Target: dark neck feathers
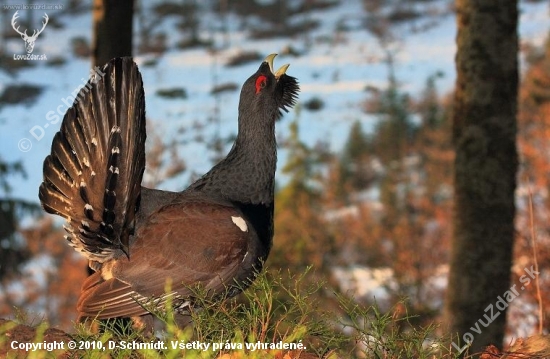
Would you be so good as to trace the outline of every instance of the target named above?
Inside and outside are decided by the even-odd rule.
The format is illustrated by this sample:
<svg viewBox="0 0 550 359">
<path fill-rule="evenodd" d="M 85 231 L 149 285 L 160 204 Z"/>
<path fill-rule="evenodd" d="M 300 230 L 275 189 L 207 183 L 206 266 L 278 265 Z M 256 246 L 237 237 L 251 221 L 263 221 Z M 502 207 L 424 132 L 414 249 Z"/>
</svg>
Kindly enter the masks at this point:
<svg viewBox="0 0 550 359">
<path fill-rule="evenodd" d="M 265 121 L 265 117 L 260 121 L 244 117 L 249 114 L 245 111 L 240 113 L 238 136 L 226 158 L 213 167 L 209 172 L 190 186 L 188 190 L 198 190 L 202 193 L 220 197 L 235 203 L 248 204 L 269 204 L 273 203 L 274 185 L 274 179 L 276 167 L 276 144 L 274 119 Z"/>
</svg>

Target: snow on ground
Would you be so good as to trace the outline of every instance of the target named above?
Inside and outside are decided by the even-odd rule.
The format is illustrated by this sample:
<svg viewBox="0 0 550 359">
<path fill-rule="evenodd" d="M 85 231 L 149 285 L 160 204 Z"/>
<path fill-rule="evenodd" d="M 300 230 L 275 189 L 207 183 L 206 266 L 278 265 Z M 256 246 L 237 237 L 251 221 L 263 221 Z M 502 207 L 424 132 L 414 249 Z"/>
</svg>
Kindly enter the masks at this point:
<svg viewBox="0 0 550 359">
<path fill-rule="evenodd" d="M 193 122 L 215 116 L 213 108 L 216 100 L 209 94 L 214 84 L 232 82 L 240 84 L 257 69 L 258 63 L 229 68 L 223 66 L 231 55 L 243 50 L 254 50 L 263 53 L 281 52 L 289 44 L 300 50 L 308 49 L 302 57 L 279 56 L 275 64 L 291 63 L 289 74 L 299 78 L 302 90 L 299 100 L 306 101 L 317 96 L 325 102 L 324 109 L 316 112 L 302 111 L 300 115 L 301 134 L 305 142 L 311 145 L 320 139 L 328 142 L 335 152 L 342 147 L 351 123 L 356 120 L 362 121 L 365 129 L 372 129 L 376 118 L 361 112 L 361 103 L 366 97 L 366 86 L 382 88 L 386 85 L 387 69 L 380 61 L 384 56 L 376 40 L 364 30 L 341 32 L 335 30 L 344 23 L 348 28 L 356 28 L 364 15 L 360 0 L 342 2 L 328 10 L 318 10 L 306 15 L 311 19 L 320 21 L 321 26 L 309 35 L 290 40 L 281 38 L 262 40 L 250 40 L 240 28 L 240 19 L 233 15 L 228 16 L 227 25 L 236 32 L 230 34 L 228 47 L 213 55 L 205 49 L 171 50 L 162 56 L 155 67 L 142 67 L 147 100 L 147 114 L 154 122 L 155 129 L 169 139 L 182 127 L 189 128 Z M 70 54 L 70 39 L 76 36 L 91 37 L 91 14 L 85 13 L 72 16 L 64 16 L 60 19 L 66 26 L 62 29 L 47 27 L 38 39 L 35 53 L 44 53 L 51 57 L 61 53 L 69 59 L 68 63 L 60 67 L 49 67 L 44 63 L 37 63 L 35 67 L 21 70 L 14 78 L 0 70 L 0 87 L 12 83 L 30 83 L 45 87 L 45 93 L 32 105 L 7 106 L 0 109 L 0 155 L 7 161 L 22 160 L 29 177 L 25 179 L 15 178 L 13 196 L 37 202 L 37 189 L 41 180 L 41 167 L 59 123 L 49 123 L 45 115 L 50 111 L 65 111 L 64 99 L 69 101 L 71 93 L 89 76 L 89 61 L 75 58 Z M 441 19 L 438 25 L 424 32 L 409 32 L 405 26 L 399 35 L 404 36 L 397 53 L 396 74 L 404 89 L 414 94 L 421 90 L 427 77 L 440 70 L 446 75 L 439 83 L 441 91 L 450 91 L 454 80 L 455 24 L 452 15 Z M 522 5 L 521 30 L 523 39 L 540 44 L 547 34 L 548 4 Z M 212 125 L 212 133 L 227 137 L 236 132 L 238 91 L 220 95 L 221 110 L 219 125 Z M 191 143 L 181 147 L 180 152 L 190 168 L 198 174 L 208 170 L 212 164 L 204 159 L 205 146 Z M 154 95 L 156 89 L 183 86 L 190 96 L 184 100 L 167 100 Z M 17 38 L 7 42 L 7 51 L 17 53 L 23 52 L 22 41 Z M 211 24 L 206 35 L 221 43 L 227 37 Z M 284 137 L 288 132 L 287 123 L 297 115 L 291 112 L 279 123 L 278 132 Z M 175 190 L 186 186 L 187 178 L 165 183 L 165 188 Z M 174 22 L 168 21 L 163 26 L 167 27 L 170 44 L 179 39 L 171 27 Z M 29 139 L 32 147 L 28 152 L 19 151 L 18 145 L 23 138 Z M 34 138 L 30 132 L 36 126 L 41 126 L 44 135 L 40 139 Z M 206 14 L 203 20 L 214 25 L 220 22 L 215 14 Z M 287 158 L 284 150 L 279 155 L 279 169 Z M 314 44 L 309 49 L 306 43 L 312 39 Z M 150 57 L 137 58 L 138 63 Z M 40 135 L 41 131 L 35 129 L 35 134 Z"/>
<path fill-rule="evenodd" d="M 328 142 L 334 152 L 342 148 L 351 123 L 359 119 L 366 130 L 372 129 L 377 119 L 361 111 L 361 104 L 367 96 L 366 86 L 382 88 L 386 85 L 387 69 L 382 62 L 384 54 L 376 40 L 364 30 L 345 32 L 336 31 L 342 24 L 354 29 L 364 20 L 361 0 L 347 0 L 326 11 L 319 10 L 307 15 L 311 19 L 320 21 L 321 26 L 307 36 L 285 39 L 249 40 L 240 27 L 241 20 L 233 14 L 228 16 L 227 23 L 234 31 L 228 37 L 212 24 L 204 34 L 219 44 L 229 39 L 229 46 L 214 54 L 205 49 L 171 50 L 160 57 L 156 67 L 142 66 L 152 56 L 136 57 L 141 66 L 146 94 L 147 114 L 156 130 L 169 142 L 181 128 L 191 128 L 194 122 L 217 116 L 213 108 L 217 100 L 209 93 L 215 84 L 232 82 L 240 84 L 258 68 L 256 63 L 230 68 L 223 66 L 231 56 L 240 51 L 257 51 L 266 55 L 275 52 L 281 52 L 289 45 L 305 53 L 301 57 L 281 56 L 276 59 L 276 65 L 291 63 L 288 74 L 299 78 L 301 88 L 300 101 L 305 102 L 317 96 L 324 101 L 323 110 L 315 112 L 300 111 L 300 125 L 302 140 L 311 146 L 320 139 Z M 14 197 L 37 202 L 38 187 L 42 179 L 42 161 L 49 152 L 51 141 L 60 124 L 48 120 L 47 115 L 49 111 L 64 113 L 72 92 L 81 86 L 89 73 L 89 61 L 74 58 L 70 50 L 70 39 L 79 35 L 91 40 L 91 13 L 63 16 L 60 20 L 66 25 L 62 30 L 50 26 L 39 36 L 35 54 L 62 55 L 68 58 L 68 63 L 60 67 L 50 67 L 38 61 L 35 67 L 21 70 L 13 77 L 0 70 L 0 92 L 7 84 L 28 83 L 43 86 L 45 90 L 36 102 L 30 105 L 7 106 L 0 108 L 0 155 L 5 162 L 21 160 L 28 174 L 27 178 L 13 178 Z M 405 26 L 401 32 L 403 39 L 396 51 L 396 75 L 403 89 L 414 95 L 422 89 L 428 76 L 440 71 L 445 75 L 438 83 L 441 93 L 450 91 L 454 82 L 455 26 L 454 16 L 442 17 L 437 25 L 424 32 L 408 32 Z M 333 268 L 333 274 L 344 290 L 364 299 L 384 302 L 396 285 L 391 268 L 378 269 L 356 266 Z M 521 4 L 520 34 L 522 39 L 541 46 L 548 33 L 548 3 Z M 223 137 L 236 133 L 238 91 L 220 95 L 220 121 L 210 129 L 210 135 L 219 134 Z M 204 157 L 205 145 L 189 142 L 178 149 L 190 169 L 197 173 L 203 173 L 212 166 Z M 183 100 L 167 100 L 154 95 L 157 89 L 183 86 L 189 97 Z M 441 268 L 428 283 L 437 291 L 446 287 L 446 268 Z M 17 38 L 7 42 L 7 53 L 23 54 L 23 42 Z M 179 190 L 186 186 L 187 178 L 164 182 L 163 189 Z M 292 111 L 278 125 L 278 133 L 284 137 L 288 133 L 288 120 L 298 116 Z M 217 25 L 219 20 L 215 14 L 206 14 L 202 20 Z M 179 40 L 177 32 L 169 28 L 169 43 L 174 44 Z M 26 153 L 17 148 L 26 138 L 31 147 Z M 287 157 L 285 151 L 280 151 L 279 169 Z M 434 298 L 433 305 L 441 305 L 441 298 Z M 524 307 L 519 298 L 514 306 Z M 167 21 L 165 27 L 173 26 L 173 22 Z"/>
</svg>

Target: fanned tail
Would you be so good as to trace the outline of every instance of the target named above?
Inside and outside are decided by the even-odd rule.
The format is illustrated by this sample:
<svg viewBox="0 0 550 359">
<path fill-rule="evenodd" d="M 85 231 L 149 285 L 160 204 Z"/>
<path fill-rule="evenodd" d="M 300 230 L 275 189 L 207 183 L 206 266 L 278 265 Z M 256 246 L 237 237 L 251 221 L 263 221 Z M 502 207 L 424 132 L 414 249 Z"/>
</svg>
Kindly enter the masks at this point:
<svg viewBox="0 0 550 359">
<path fill-rule="evenodd" d="M 118 58 L 110 61 L 102 70 L 102 77 L 91 78 L 85 87 L 81 89 L 73 105 L 65 114 L 60 130 L 54 137 L 51 153 L 45 160 L 43 168 L 44 178 L 39 190 L 39 198 L 45 211 L 64 217 L 67 221 L 65 228 L 68 233 L 66 238 L 75 249 L 91 260 L 102 263 L 121 251 L 128 255 L 129 237 L 133 231 L 136 211 L 139 207 L 142 177 L 145 166 L 145 106 L 142 80 L 136 64 L 129 58 Z"/>
</svg>

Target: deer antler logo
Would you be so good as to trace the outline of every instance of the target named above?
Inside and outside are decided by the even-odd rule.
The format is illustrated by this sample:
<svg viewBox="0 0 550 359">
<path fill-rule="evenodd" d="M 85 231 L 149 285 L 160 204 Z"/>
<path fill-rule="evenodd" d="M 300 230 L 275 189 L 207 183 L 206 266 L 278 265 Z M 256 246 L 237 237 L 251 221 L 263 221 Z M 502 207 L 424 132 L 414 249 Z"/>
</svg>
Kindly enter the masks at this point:
<svg viewBox="0 0 550 359">
<path fill-rule="evenodd" d="M 34 30 L 33 35 L 29 36 L 27 34 L 27 30 L 24 32 L 19 31 L 19 25 L 16 29 L 16 21 L 18 17 L 18 11 L 16 11 L 12 18 L 11 24 L 14 30 L 19 34 L 20 34 L 25 43 L 26 52 L 29 54 L 33 53 L 35 42 L 39 34 L 42 33 L 47 24 L 49 19 L 47 15 L 48 14 L 44 14 L 44 20 L 42 28 L 39 30 Z"/>
</svg>

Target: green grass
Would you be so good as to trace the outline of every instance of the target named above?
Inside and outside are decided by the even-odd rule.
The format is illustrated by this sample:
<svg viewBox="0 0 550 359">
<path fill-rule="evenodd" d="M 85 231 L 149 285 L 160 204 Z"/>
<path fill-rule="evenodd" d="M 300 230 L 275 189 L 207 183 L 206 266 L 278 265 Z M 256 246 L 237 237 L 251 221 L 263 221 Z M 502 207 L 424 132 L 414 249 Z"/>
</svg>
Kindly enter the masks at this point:
<svg viewBox="0 0 550 359">
<path fill-rule="evenodd" d="M 424 328 L 415 328 L 409 322 L 410 316 L 397 317 L 394 310 L 384 313 L 375 306 L 360 306 L 351 299 L 329 291 L 323 283 L 312 283 L 310 271 L 298 276 L 280 272 L 271 273 L 264 271 L 246 291 L 235 299 L 227 300 L 221 303 L 213 301 L 197 288 L 194 296 L 201 309 L 192 310 L 193 325 L 182 329 L 177 326 L 171 311 L 154 313 L 163 324 L 163 331 L 157 334 L 161 339 L 148 337 L 133 330 L 130 325 L 111 326 L 100 334 L 92 332 L 84 325 L 75 325 L 74 342 L 83 344 L 88 347 L 72 353 L 72 357 L 95 358 L 217 358 L 228 353 L 232 359 L 245 358 L 273 358 L 278 354 L 280 359 L 286 350 L 270 350 L 269 346 L 275 344 L 298 347 L 321 358 L 408 358 L 431 359 L 436 358 L 453 359 L 459 356 L 450 352 L 447 338 L 438 338 L 434 336 L 436 325 L 430 325 Z M 165 344 L 163 349 L 145 348 L 121 348 L 121 343 L 145 343 L 160 341 Z M 321 309 L 320 301 L 328 292 L 334 304 L 334 310 Z M 194 349 L 181 349 L 179 344 L 194 343 L 210 344 L 208 350 Z M 51 358 L 51 353 L 38 352 L 31 352 L 33 358 Z M 0 347 L 6 344 L 3 334 L 10 328 L 0 328 Z M 252 344 L 267 343 L 265 349 L 246 347 Z M 41 342 L 44 329 L 39 329 L 36 342 Z M 112 348 L 114 342 L 118 344 L 116 348 Z"/>
</svg>

